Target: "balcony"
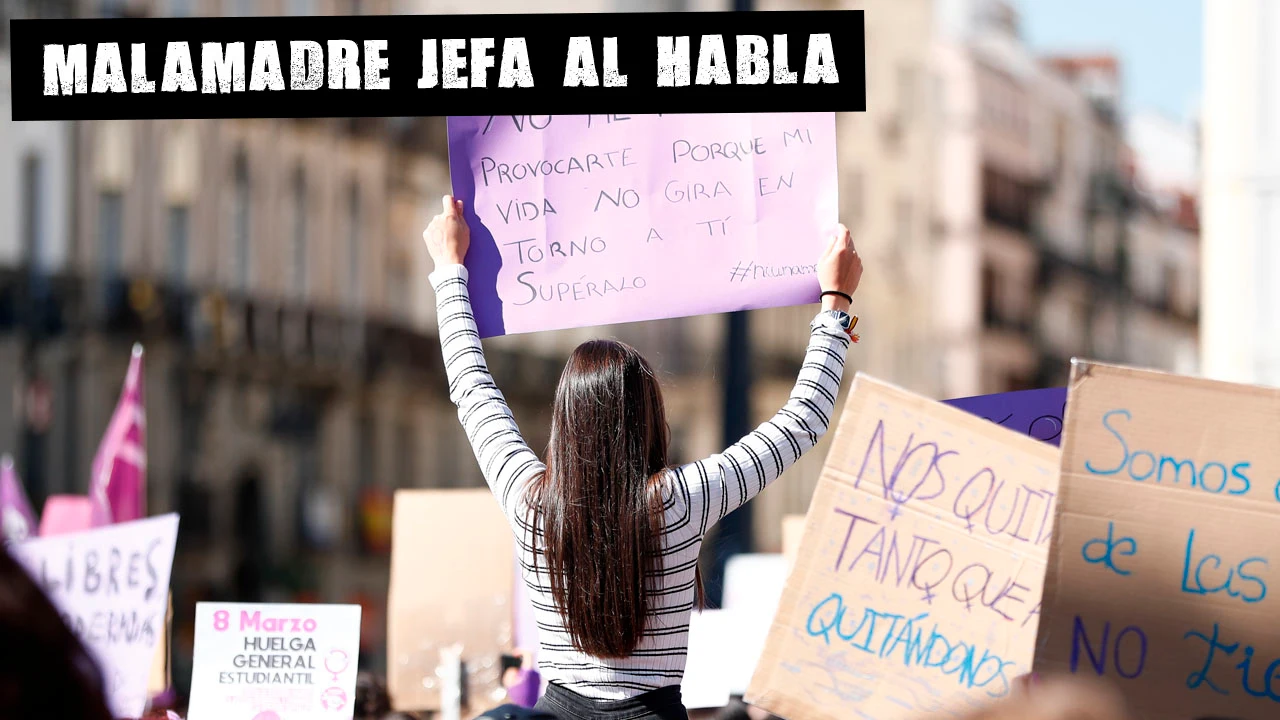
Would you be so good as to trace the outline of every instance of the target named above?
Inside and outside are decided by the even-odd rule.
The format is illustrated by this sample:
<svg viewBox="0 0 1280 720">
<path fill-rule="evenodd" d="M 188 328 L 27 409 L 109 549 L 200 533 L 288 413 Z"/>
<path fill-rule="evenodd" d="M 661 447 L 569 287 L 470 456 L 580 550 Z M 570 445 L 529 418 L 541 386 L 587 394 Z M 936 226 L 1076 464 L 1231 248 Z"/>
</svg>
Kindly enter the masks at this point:
<svg viewBox="0 0 1280 720">
<path fill-rule="evenodd" d="M 1135 303 L 1145 309 L 1164 318 L 1192 326 L 1198 326 L 1200 312 L 1198 306 L 1187 308 L 1174 301 L 1169 291 L 1154 294 L 1131 291 L 1129 297 Z"/>
<path fill-rule="evenodd" d="M 986 329 L 1022 335 L 1031 335 L 1035 325 L 1029 317 L 1020 317 L 989 304 L 984 304 L 982 315 L 983 325 Z"/>
<path fill-rule="evenodd" d="M 1131 181 L 1114 172 L 1100 172 L 1094 174 L 1090 179 L 1088 202 L 1088 209 L 1091 214 L 1112 214 L 1123 215 L 1134 211 L 1138 206 L 1138 194 Z"/>
<path fill-rule="evenodd" d="M 22 332 L 32 337 L 49 338 L 61 336 L 74 324 L 83 290 L 82 284 L 75 277 L 63 275 L 47 275 L 32 273 L 27 267 L 0 271 L 0 332 Z"/>
<path fill-rule="evenodd" d="M 1051 240 L 1043 228 L 1037 226 L 1031 234 L 1040 262 L 1037 279 L 1038 286 L 1046 286 L 1062 273 L 1071 273 L 1081 277 L 1091 284 L 1105 291 L 1117 292 L 1124 291 L 1127 286 L 1127 253 L 1123 244 L 1119 245 L 1111 268 L 1105 268 L 1098 265 L 1088 257 L 1074 257 L 1062 252 Z"/>
<path fill-rule="evenodd" d="M 983 216 L 986 221 L 1022 234 L 1028 234 L 1032 228 L 1033 209 L 1037 197 L 1044 191 L 1044 178 L 1017 177 L 1006 172 L 989 166 L 982 169 L 982 196 Z"/>
<path fill-rule="evenodd" d="M 1029 210 L 1023 211 L 1011 210 L 992 203 L 984 203 L 983 218 L 994 225 L 1014 231 L 1020 234 L 1028 234 L 1032 227 L 1031 214 Z"/>
</svg>

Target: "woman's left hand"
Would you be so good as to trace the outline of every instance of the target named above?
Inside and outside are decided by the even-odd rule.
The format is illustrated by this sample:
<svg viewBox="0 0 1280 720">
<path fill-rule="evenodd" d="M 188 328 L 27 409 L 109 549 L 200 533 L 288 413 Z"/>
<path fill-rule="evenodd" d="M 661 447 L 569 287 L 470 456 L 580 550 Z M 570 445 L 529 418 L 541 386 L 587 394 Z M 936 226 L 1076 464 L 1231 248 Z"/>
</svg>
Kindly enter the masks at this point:
<svg viewBox="0 0 1280 720">
<path fill-rule="evenodd" d="M 423 239 L 436 266 L 462 264 L 469 247 L 469 229 L 462 214 L 463 204 L 450 195 L 445 195 L 442 202 L 443 208 L 442 213 L 435 216 L 423 234 Z"/>
</svg>

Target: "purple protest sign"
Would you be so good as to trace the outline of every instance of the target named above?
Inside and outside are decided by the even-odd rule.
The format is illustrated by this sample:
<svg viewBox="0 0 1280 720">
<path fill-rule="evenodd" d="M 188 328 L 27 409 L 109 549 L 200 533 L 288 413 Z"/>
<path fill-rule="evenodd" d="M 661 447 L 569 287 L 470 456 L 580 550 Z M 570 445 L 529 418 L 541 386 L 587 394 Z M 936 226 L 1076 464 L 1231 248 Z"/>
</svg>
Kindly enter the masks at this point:
<svg viewBox="0 0 1280 720">
<path fill-rule="evenodd" d="M 833 113 L 778 113 L 774 114 L 511 116 L 450 117 L 448 121 L 451 175 L 455 195 L 462 200 L 473 238 L 466 262 L 476 320 L 481 337 L 810 303 L 820 299 L 815 264 L 837 222 L 835 121 Z"/>
<path fill-rule="evenodd" d="M 1060 445 L 1067 394 L 1066 388 L 1048 388 L 969 397 L 944 401 L 948 404 L 989 420 L 1003 426 L 1056 446 Z"/>
</svg>

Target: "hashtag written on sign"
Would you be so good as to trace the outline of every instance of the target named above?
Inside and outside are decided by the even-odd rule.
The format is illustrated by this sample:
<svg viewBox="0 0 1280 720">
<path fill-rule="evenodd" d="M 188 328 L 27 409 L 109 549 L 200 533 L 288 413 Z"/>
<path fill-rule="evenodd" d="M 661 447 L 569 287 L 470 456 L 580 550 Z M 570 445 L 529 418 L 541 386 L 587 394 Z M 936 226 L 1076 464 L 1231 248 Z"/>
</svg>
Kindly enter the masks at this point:
<svg viewBox="0 0 1280 720">
<path fill-rule="evenodd" d="M 771 266 L 758 264 L 753 261 L 739 261 L 730 271 L 730 281 L 743 282 L 750 280 L 755 280 L 812 275 L 816 274 L 817 265 L 775 265 Z"/>
</svg>

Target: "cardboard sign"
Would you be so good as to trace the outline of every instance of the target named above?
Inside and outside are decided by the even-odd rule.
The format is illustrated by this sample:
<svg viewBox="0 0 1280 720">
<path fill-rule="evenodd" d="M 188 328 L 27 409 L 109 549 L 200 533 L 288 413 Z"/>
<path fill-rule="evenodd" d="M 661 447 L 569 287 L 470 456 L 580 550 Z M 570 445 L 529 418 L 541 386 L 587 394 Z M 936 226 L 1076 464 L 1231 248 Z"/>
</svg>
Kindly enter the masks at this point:
<svg viewBox="0 0 1280 720">
<path fill-rule="evenodd" d="M 450 117 L 448 125 L 452 184 L 463 202 L 473 241 L 466 258 L 473 306 L 480 337 L 818 302 L 816 263 L 838 219 L 835 126 L 833 113 L 781 114 L 511 116 Z"/>
<path fill-rule="evenodd" d="M 196 605 L 195 646 L 188 720 L 287 718 L 294 720 L 332 720 L 353 717 L 359 654 L 361 609 L 359 605 L 200 603 Z"/>
<path fill-rule="evenodd" d="M 1067 399 L 1067 388 L 1049 388 L 978 396 L 948 400 L 944 402 L 1008 428 L 1054 445 L 1060 445 Z"/>
<path fill-rule="evenodd" d="M 1276 624 L 1275 589 L 1280 582 L 1280 455 L 1275 442 L 1280 421 L 1280 391 L 1094 364 L 1074 363 L 1062 456 L 1062 493 L 1046 585 L 1036 665 L 1038 671 L 1066 671 L 1107 678 L 1126 694 L 1139 720 L 1217 718 L 1260 720 L 1280 715 L 1280 628 Z"/>
<path fill-rule="evenodd" d="M 99 661 L 105 677 L 109 706 L 116 718 L 141 718 L 148 700 L 148 685 L 155 655 L 165 631 L 170 578 L 179 521 L 178 515 L 170 514 L 87 531 L 37 539 L 13 545 L 11 549 L 62 612 L 65 619 Z"/>
<path fill-rule="evenodd" d="M 394 708 L 400 711 L 440 710 L 442 687 L 437 672 L 454 649 L 459 649 L 466 669 L 466 700 L 472 716 L 501 703 L 505 695 L 500 678 L 500 655 L 510 648 L 513 631 L 513 580 L 515 576 L 511 529 L 489 488 L 458 490 L 397 490 L 395 498 L 388 612 L 388 685 Z"/>
<path fill-rule="evenodd" d="M 167 691 L 172 684 L 171 649 L 172 640 L 171 635 L 173 612 L 172 594 L 170 591 L 163 629 L 154 657 L 147 687 L 148 694 L 153 697 Z"/>
<path fill-rule="evenodd" d="M 732 661 L 736 656 L 734 649 L 737 629 L 732 614 L 723 610 L 704 610 L 695 612 L 690 616 L 686 663 L 681 685 L 682 702 L 689 709 L 724 708 L 731 699 L 733 679 Z"/>
<path fill-rule="evenodd" d="M 1058 449 L 971 415 L 858 374 L 854 382 L 806 520 L 804 535 L 746 700 L 791 720 L 915 717 L 941 711 L 981 706 L 1010 692 L 1014 678 L 1030 669 L 1057 482 Z"/>
</svg>

